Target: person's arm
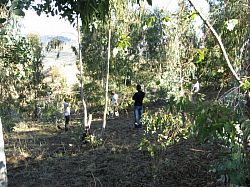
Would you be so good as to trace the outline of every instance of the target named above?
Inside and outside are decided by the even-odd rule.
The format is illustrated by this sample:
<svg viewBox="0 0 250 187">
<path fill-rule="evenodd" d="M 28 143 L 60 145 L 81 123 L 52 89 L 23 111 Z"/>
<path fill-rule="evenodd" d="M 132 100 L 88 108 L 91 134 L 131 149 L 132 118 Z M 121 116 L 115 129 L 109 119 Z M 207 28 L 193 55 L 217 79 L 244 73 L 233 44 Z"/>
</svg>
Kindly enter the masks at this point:
<svg viewBox="0 0 250 187">
<path fill-rule="evenodd" d="M 132 98 L 134 101 L 135 99 L 135 95 L 137 94 L 134 94 Z"/>
</svg>

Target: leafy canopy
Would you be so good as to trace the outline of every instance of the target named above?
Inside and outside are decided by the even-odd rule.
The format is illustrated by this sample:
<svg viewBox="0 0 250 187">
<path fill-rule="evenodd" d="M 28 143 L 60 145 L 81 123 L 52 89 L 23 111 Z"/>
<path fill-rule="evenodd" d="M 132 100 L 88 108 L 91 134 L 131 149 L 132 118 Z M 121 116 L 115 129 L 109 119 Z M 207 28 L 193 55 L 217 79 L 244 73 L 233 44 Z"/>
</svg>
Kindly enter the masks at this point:
<svg viewBox="0 0 250 187">
<path fill-rule="evenodd" d="M 106 21 L 107 17 L 110 13 L 110 4 L 114 2 L 113 1 L 107 0 L 41 0 L 41 2 L 36 4 L 34 4 L 34 0 L 32 0 L 27 2 L 38 14 L 39 15 L 43 12 L 47 14 L 48 15 L 58 15 L 64 18 L 67 18 L 73 25 L 76 19 L 77 15 L 80 15 L 82 21 L 84 25 L 88 25 L 88 23 L 89 23 L 96 20 Z M 152 0 L 147 0 L 148 4 L 152 5 Z M 140 0 L 136 0 L 136 3 L 140 4 Z M 117 1 L 121 1 L 123 0 L 119 0 Z"/>
</svg>

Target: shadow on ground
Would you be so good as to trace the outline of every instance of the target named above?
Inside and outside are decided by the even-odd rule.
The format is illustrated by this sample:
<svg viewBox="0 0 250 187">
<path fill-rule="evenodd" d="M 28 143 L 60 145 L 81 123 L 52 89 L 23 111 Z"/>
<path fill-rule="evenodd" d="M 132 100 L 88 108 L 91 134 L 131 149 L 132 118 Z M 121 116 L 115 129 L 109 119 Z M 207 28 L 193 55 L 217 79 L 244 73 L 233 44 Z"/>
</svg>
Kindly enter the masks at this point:
<svg viewBox="0 0 250 187">
<path fill-rule="evenodd" d="M 56 125 L 39 125 L 39 131 L 29 132 L 15 132 L 6 136 L 6 151 L 8 171 L 8 179 L 10 187 L 29 187 L 33 186 L 56 187 L 72 186 L 79 187 L 99 186 L 108 187 L 118 186 L 125 187 L 169 187 L 176 186 L 180 187 L 209 186 L 218 186 L 216 183 L 216 176 L 209 171 L 211 167 L 223 154 L 222 150 L 218 145 L 210 144 L 200 144 L 193 140 L 184 140 L 174 145 L 168 147 L 165 152 L 160 154 L 157 158 L 150 157 L 148 153 L 138 150 L 138 145 L 143 133 L 143 129 L 134 129 L 132 126 L 132 118 L 130 114 L 129 116 L 120 116 L 119 119 L 108 121 L 106 132 L 103 139 L 103 145 L 95 147 L 89 144 L 84 144 L 81 138 L 81 127 L 75 123 L 71 125 L 70 131 L 65 132 L 56 128 Z M 101 132 L 102 121 L 94 121 L 91 128 L 93 133 L 97 135 Z"/>
</svg>

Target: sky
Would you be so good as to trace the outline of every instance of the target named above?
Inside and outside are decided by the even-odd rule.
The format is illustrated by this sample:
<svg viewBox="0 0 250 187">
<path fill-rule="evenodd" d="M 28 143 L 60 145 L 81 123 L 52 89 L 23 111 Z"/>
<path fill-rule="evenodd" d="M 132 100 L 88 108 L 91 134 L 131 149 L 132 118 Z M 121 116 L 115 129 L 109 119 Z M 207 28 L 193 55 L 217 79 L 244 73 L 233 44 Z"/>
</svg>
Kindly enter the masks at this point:
<svg viewBox="0 0 250 187">
<path fill-rule="evenodd" d="M 77 38 L 77 30 L 71 25 L 70 25 L 69 21 L 63 20 L 65 19 L 61 19 L 57 16 L 51 17 L 53 16 L 47 17 L 44 13 L 40 16 L 37 15 L 35 11 L 31 10 L 27 10 L 26 12 L 25 10 L 25 16 L 22 20 L 22 32 L 23 34 L 32 33 L 36 33 L 42 36 L 45 35 L 61 35 L 65 36 L 69 35 L 73 37 Z"/>
<path fill-rule="evenodd" d="M 51 17 L 53 16 L 47 17 L 44 13 L 40 16 L 38 16 L 35 12 L 31 10 L 28 10 L 24 13 L 26 14 L 24 18 L 22 20 L 22 32 L 23 34 L 32 33 L 36 33 L 42 36 L 45 35 L 59 35 L 68 36 L 71 38 L 77 38 L 77 33 L 76 28 L 72 28 L 74 27 L 67 21 L 63 19 L 59 19 L 59 16 L 57 16 Z M 175 0 L 152 0 L 153 4 L 153 8 L 157 7 L 161 9 L 165 9 L 169 11 L 173 11 L 176 10 L 177 5 L 177 1 Z M 206 12 L 208 11 L 208 6 L 205 2 L 207 1 L 203 0 L 194 0 L 194 1 L 198 7 L 202 9 Z M 197 26 L 201 24 L 201 20 L 197 20 Z"/>
</svg>

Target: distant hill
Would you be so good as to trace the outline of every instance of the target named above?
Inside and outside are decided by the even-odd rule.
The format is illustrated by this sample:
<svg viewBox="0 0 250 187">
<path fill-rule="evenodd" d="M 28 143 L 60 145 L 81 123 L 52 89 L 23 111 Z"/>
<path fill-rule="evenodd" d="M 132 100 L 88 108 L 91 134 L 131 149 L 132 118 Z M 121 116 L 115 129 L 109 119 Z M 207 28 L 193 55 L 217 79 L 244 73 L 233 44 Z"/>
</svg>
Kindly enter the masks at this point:
<svg viewBox="0 0 250 187">
<path fill-rule="evenodd" d="M 48 35 L 43 35 L 45 36 L 41 36 L 41 40 L 44 45 L 48 45 L 46 44 L 54 38 L 56 38 L 66 43 L 72 42 L 76 40 L 74 39 L 69 37 L 63 36 Z"/>
</svg>

